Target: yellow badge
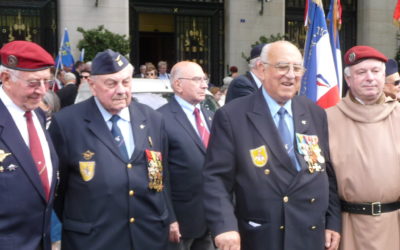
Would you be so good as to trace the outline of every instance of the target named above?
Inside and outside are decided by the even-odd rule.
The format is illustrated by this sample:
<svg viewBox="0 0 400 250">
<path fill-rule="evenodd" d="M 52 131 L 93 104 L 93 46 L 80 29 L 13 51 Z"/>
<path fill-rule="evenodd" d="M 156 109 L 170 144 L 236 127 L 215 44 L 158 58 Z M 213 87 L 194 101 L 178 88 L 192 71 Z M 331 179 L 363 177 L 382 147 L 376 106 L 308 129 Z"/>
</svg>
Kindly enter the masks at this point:
<svg viewBox="0 0 400 250">
<path fill-rule="evenodd" d="M 94 153 L 89 150 L 88 150 L 83 153 L 82 154 L 83 158 L 86 160 L 91 160 L 93 156 L 95 153 Z"/>
<path fill-rule="evenodd" d="M 80 161 L 79 163 L 79 167 L 80 173 L 82 177 L 83 180 L 87 182 L 91 180 L 94 176 L 95 172 L 95 161 Z"/>
<path fill-rule="evenodd" d="M 10 153 L 5 153 L 5 151 L 4 150 L 0 150 L 0 162 L 2 162 L 10 155 L 12 154 Z"/>
<path fill-rule="evenodd" d="M 268 160 L 268 157 L 266 147 L 265 145 L 264 145 L 257 148 L 253 149 L 250 150 L 250 155 L 252 159 L 253 164 L 257 167 L 264 167 L 266 164 Z"/>
</svg>

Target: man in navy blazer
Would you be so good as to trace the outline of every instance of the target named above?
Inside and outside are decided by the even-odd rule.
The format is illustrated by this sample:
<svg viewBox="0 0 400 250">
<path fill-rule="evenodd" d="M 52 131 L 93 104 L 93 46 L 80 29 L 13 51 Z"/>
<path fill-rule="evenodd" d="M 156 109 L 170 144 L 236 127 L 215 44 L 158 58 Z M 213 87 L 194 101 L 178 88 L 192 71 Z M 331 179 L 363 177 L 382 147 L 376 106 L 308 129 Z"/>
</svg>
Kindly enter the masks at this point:
<svg viewBox="0 0 400 250">
<path fill-rule="evenodd" d="M 133 67 L 124 56 L 111 50 L 106 50 L 97 54 L 92 63 L 92 75 L 89 81 L 94 97 L 80 103 L 67 107 L 54 115 L 50 129 L 60 160 L 60 191 L 56 200 L 56 211 L 63 223 L 62 250 L 104 250 L 117 249 L 138 250 L 142 249 L 165 250 L 168 243 L 169 226 L 175 220 L 168 191 L 168 178 L 166 162 L 167 139 L 161 114 L 144 105 L 132 101 L 131 86 Z"/>
<path fill-rule="evenodd" d="M 45 114 L 38 107 L 46 91 L 53 80 L 50 68 L 55 63 L 50 54 L 37 44 L 25 41 L 13 41 L 3 46 L 0 52 L 1 59 L 0 74 L 2 85 L 0 85 L 0 201 L 0 249 L 5 250 L 50 250 L 50 221 L 54 194 L 57 183 L 57 171 L 58 159 L 49 136 L 45 128 Z"/>
<path fill-rule="evenodd" d="M 243 75 L 241 75 L 233 79 L 229 85 L 226 97 L 225 104 L 239 97 L 245 96 L 253 93 L 257 91 L 261 87 L 263 78 L 263 65 L 260 59 L 261 49 L 267 44 L 259 44 L 252 48 L 250 56 L 249 66 L 250 70 Z"/>
<path fill-rule="evenodd" d="M 189 250 L 208 250 L 215 249 L 212 242 L 206 223 L 202 195 L 202 172 L 206 151 L 206 140 L 201 139 L 201 132 L 197 126 L 194 110 L 198 108 L 203 127 L 208 134 L 211 127 L 211 123 L 213 112 L 202 107 L 200 103 L 205 99 L 205 95 L 208 85 L 208 81 L 202 69 L 197 63 L 185 61 L 181 61 L 174 65 L 171 71 L 171 85 L 174 90 L 175 95 L 170 102 L 159 109 L 165 120 L 169 146 L 168 149 L 168 164 L 170 176 L 172 202 L 178 223 L 171 225 L 170 240 L 177 243 L 174 248 L 171 243 L 170 249 Z"/>
<path fill-rule="evenodd" d="M 204 171 L 204 202 L 207 220 L 218 249 L 266 250 L 308 250 L 337 249 L 340 237 L 340 208 L 334 172 L 330 163 L 326 114 L 323 110 L 304 97 L 296 96 L 304 70 L 300 51 L 292 44 L 284 40 L 267 45 L 262 49 L 261 58 L 265 68 L 263 86 L 257 93 L 233 101 L 216 112 L 213 123 Z"/>
</svg>

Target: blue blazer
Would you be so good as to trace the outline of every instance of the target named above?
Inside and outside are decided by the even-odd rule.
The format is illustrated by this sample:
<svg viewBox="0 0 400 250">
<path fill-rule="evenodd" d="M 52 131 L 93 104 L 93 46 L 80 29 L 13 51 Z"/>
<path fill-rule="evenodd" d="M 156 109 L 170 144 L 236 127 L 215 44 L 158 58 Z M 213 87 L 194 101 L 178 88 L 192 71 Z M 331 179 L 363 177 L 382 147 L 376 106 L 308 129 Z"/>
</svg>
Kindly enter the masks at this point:
<svg viewBox="0 0 400 250">
<path fill-rule="evenodd" d="M 258 87 L 253 77 L 250 72 L 246 72 L 246 74 L 238 76 L 237 78 L 233 79 L 229 86 L 226 97 L 226 99 L 225 103 L 227 103 L 231 101 L 236 98 L 252 94 L 258 90 Z"/>
<path fill-rule="evenodd" d="M 129 161 L 125 162 L 122 157 L 105 122 L 93 98 L 68 107 L 55 114 L 50 127 L 50 131 L 60 158 L 60 190 L 56 202 L 56 211 L 63 223 L 62 244 L 62 250 L 74 250 L 85 249 L 98 250 L 121 249 L 148 249 L 161 250 L 166 249 L 168 241 L 169 224 L 175 220 L 170 199 L 168 193 L 168 176 L 166 162 L 167 139 L 165 133 L 163 119 L 159 113 L 144 105 L 133 102 L 129 106 L 135 149 Z M 163 159 L 163 178 L 164 189 L 160 192 L 148 188 L 149 180 L 148 166 L 145 154 L 146 149 L 161 152 Z"/>
<path fill-rule="evenodd" d="M 205 159 L 206 149 L 197 133 L 191 124 L 183 110 L 175 98 L 171 98 L 170 102 L 161 107 L 158 111 L 163 114 L 165 121 L 169 144 L 168 153 L 168 162 L 170 177 L 172 202 L 179 225 L 180 231 L 183 238 L 198 238 L 204 235 L 207 230 L 203 205 L 202 186 L 202 171 Z M 210 130 L 213 112 L 207 109 L 203 108 L 201 110 L 205 118 L 208 127 Z"/>
<path fill-rule="evenodd" d="M 8 110 L 0 99 L 0 190 L 0 249 L 5 250 L 30 250 L 40 248 L 47 250 L 51 250 L 50 237 L 50 221 L 55 189 L 57 182 L 57 172 L 58 159 L 49 136 L 45 128 L 45 120 L 44 113 L 37 110 L 35 110 L 44 131 L 50 149 L 53 171 L 51 186 L 50 200 L 46 201 L 45 195 L 41 180 L 30 151 L 26 145 Z"/>
<path fill-rule="evenodd" d="M 253 94 L 236 100 L 217 111 L 214 119 L 204 172 L 204 185 L 206 214 L 212 234 L 215 236 L 221 233 L 234 230 L 240 232 L 242 250 L 324 250 L 324 230 L 329 229 L 340 232 L 340 208 L 334 171 L 330 163 L 329 152 L 327 121 L 325 111 L 314 104 L 306 98 L 297 96 L 292 99 L 292 106 L 295 133 L 318 136 L 321 152 L 325 159 L 325 163 L 320 165 L 324 171 L 317 171 L 310 173 L 307 163 L 296 147 L 297 158 L 302 168 L 299 172 L 292 165 L 281 140 L 261 90 Z M 250 150 L 265 146 L 264 164 L 255 164 Z"/>
</svg>

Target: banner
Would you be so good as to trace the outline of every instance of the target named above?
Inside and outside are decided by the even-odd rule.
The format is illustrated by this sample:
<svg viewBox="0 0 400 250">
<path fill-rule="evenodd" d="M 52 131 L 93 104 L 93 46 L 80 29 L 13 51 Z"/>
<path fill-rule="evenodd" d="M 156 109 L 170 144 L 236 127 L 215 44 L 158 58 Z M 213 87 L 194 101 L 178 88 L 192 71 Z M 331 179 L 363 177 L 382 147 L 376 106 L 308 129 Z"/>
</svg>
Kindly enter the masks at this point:
<svg viewBox="0 0 400 250">
<path fill-rule="evenodd" d="M 62 40 L 60 46 L 58 55 L 56 59 L 56 62 L 57 68 L 62 67 L 68 67 L 72 69 L 74 65 L 74 59 L 71 52 L 71 48 L 70 43 L 69 36 L 67 28 L 65 28 Z"/>
</svg>

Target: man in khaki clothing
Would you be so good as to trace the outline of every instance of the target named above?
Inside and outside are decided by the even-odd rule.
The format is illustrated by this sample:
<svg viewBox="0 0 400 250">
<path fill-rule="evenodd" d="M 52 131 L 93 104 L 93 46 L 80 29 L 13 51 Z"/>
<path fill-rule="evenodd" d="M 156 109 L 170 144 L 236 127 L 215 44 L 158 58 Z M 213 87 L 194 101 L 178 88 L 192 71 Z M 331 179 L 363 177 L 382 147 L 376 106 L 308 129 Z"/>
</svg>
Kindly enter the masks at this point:
<svg viewBox="0 0 400 250">
<path fill-rule="evenodd" d="M 334 107 L 327 109 L 331 160 L 337 176 L 338 190 L 342 205 L 342 236 L 340 250 L 400 250 L 400 164 L 400 131 L 398 127 L 400 123 L 400 104 L 392 98 L 384 96 L 383 89 L 385 82 L 385 63 L 387 59 L 383 54 L 373 48 L 366 46 L 355 46 L 345 53 L 345 78 L 349 88 L 349 93 Z"/>
</svg>

